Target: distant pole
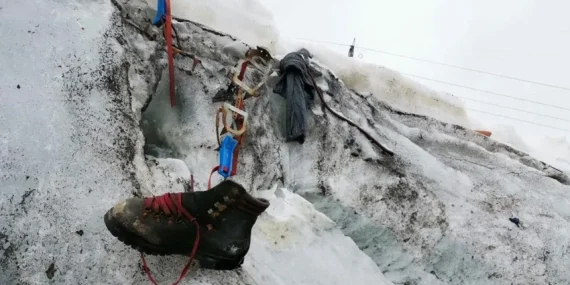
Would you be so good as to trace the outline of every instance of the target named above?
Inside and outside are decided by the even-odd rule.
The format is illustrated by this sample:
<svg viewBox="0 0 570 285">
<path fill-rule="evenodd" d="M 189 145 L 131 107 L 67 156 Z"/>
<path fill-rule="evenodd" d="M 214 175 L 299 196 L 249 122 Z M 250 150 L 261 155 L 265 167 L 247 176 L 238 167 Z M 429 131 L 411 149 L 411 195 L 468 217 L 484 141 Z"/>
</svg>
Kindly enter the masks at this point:
<svg viewBox="0 0 570 285">
<path fill-rule="evenodd" d="M 352 45 L 350 47 L 348 54 L 349 57 L 353 57 L 354 55 L 355 39 L 354 37 Z"/>
</svg>

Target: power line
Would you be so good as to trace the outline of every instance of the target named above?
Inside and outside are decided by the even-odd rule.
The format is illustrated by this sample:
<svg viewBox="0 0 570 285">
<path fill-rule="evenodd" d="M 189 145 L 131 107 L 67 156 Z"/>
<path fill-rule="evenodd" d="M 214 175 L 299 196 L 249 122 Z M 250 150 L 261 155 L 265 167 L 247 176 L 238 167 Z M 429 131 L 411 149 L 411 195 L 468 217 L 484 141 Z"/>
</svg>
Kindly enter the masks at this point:
<svg viewBox="0 0 570 285">
<path fill-rule="evenodd" d="M 487 114 L 500 117 L 509 119 L 513 120 L 527 123 L 541 126 L 545 127 L 559 130 L 564 131 L 570 133 L 570 130 L 542 124 L 524 120 L 511 117 L 497 114 L 489 112 L 479 110 L 468 108 L 464 108 L 464 109 L 473 111 Z"/>
<path fill-rule="evenodd" d="M 504 94 L 485 90 L 467 86 L 448 82 L 430 78 L 425 77 L 411 74 L 403 73 L 401 73 L 401 74 L 422 79 L 436 82 L 453 86 L 460 87 L 476 91 L 482 92 L 499 96 L 501 96 L 514 99 L 531 103 L 550 107 L 565 110 L 570 112 L 570 108 L 562 107 L 550 104 L 543 103 L 526 99 L 521 98 Z"/>
<path fill-rule="evenodd" d="M 486 102 L 470 98 L 457 96 L 463 99 L 472 101 L 484 104 L 500 107 L 517 111 L 523 112 L 540 116 L 543 116 L 549 118 L 563 121 L 570 122 L 570 120 L 547 115 L 533 112 L 525 110 L 514 108 L 498 104 L 490 103 L 491 102 Z"/>
<path fill-rule="evenodd" d="M 499 93 L 462 85 L 439 80 L 411 74 L 401 73 L 402 74 L 408 76 L 436 82 L 464 88 L 472 90 L 496 95 L 536 104 L 555 108 L 570 111 L 570 108 L 561 107 L 553 105 L 530 100 Z M 514 78 L 472 69 L 440 63 L 402 55 L 376 50 L 368 48 L 360 47 L 362 49 L 393 55 L 426 62 L 434 64 L 438 64 L 472 71 L 491 75 L 501 77 L 542 85 L 566 90 L 570 90 L 570 88 L 568 88 L 535 82 L 522 79 Z M 493 113 L 469 108 L 464 107 L 464 109 L 509 119 L 554 129 L 564 131 L 570 133 L 570 130 L 533 122 Z M 486 102 L 464 97 L 456 96 L 460 98 L 477 102 L 514 110 L 564 121 L 570 122 L 570 120 L 532 112 L 520 109 L 513 108 L 497 104 Z M 351 46 L 346 44 L 332 42 L 311 40 L 299 38 L 299 39 L 304 40 L 325 43 L 343 46 Z"/>
<path fill-rule="evenodd" d="M 504 78 L 512 80 L 544 86 L 563 90 L 570 91 L 570 88 L 535 81 L 513 77 L 496 73 L 489 72 L 466 67 L 459 66 L 425 59 L 394 53 L 375 49 L 360 46 L 356 46 L 357 48 L 398 57 L 415 60 L 432 64 L 444 66 L 478 73 L 483 74 Z M 332 44 L 342 46 L 351 46 L 346 44 L 324 41 L 313 40 L 301 38 L 296 38 L 301 40 Z"/>
<path fill-rule="evenodd" d="M 453 86 L 460 87 L 472 90 L 486 93 L 505 97 L 513 99 L 527 102 L 545 106 L 551 107 L 568 111 L 570 111 L 570 108 L 560 107 L 555 105 L 543 103 L 539 102 L 508 95 L 495 92 L 462 85 L 439 80 L 425 77 L 406 73 L 400 72 L 401 74 L 409 76 L 436 82 L 445 84 Z M 325 41 L 320 41 L 298 38 L 303 40 L 319 42 L 326 43 L 343 46 L 350 46 L 345 44 Z"/>
</svg>

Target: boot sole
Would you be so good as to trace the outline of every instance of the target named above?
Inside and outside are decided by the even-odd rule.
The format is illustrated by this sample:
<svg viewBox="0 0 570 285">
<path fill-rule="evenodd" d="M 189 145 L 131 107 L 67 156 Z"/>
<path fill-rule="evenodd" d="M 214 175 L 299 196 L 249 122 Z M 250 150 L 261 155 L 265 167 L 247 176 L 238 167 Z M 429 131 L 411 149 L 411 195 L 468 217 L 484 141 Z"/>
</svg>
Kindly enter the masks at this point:
<svg viewBox="0 0 570 285">
<path fill-rule="evenodd" d="M 151 255 L 165 256 L 168 255 L 190 255 L 188 254 L 183 254 L 172 252 L 172 251 L 161 247 L 157 247 L 154 245 L 149 243 L 145 240 L 130 232 L 123 229 L 109 217 L 109 212 L 104 215 L 105 225 L 112 235 L 125 244 L 133 249 L 146 254 Z M 194 259 L 199 261 L 201 267 L 205 269 L 220 270 L 233 270 L 239 267 L 243 264 L 245 256 L 238 260 L 234 259 L 223 258 L 218 256 L 205 254 L 197 252 Z"/>
</svg>

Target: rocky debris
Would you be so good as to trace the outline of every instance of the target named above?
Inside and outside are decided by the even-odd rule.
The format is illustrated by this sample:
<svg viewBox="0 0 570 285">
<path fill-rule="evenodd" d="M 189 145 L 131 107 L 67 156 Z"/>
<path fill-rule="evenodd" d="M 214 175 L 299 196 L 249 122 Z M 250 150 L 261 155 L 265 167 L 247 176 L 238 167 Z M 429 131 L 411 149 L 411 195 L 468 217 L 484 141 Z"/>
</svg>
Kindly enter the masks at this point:
<svg viewBox="0 0 570 285">
<path fill-rule="evenodd" d="M 46 274 L 48 279 L 53 279 L 57 270 L 55 267 L 55 263 L 54 262 L 50 264 L 48 268 L 45 272 Z"/>
<path fill-rule="evenodd" d="M 509 217 L 509 221 L 511 221 L 513 223 L 519 228 L 521 227 L 521 223 L 519 219 L 520 218 L 515 217 L 511 217 L 510 219 Z"/>
</svg>

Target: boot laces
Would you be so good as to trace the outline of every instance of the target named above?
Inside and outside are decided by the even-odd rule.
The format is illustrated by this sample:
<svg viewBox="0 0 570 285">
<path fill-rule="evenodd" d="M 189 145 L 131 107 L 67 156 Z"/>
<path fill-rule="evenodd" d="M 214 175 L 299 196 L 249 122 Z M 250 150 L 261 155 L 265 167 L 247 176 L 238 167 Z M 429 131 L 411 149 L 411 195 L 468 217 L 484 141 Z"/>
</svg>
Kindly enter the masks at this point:
<svg viewBox="0 0 570 285">
<path fill-rule="evenodd" d="M 185 217 L 194 223 L 195 218 L 183 207 L 182 202 L 182 193 L 167 193 L 160 196 L 155 196 L 144 199 L 144 204 L 145 210 L 150 210 L 156 213 L 158 212 L 162 212 L 170 217 L 175 215 L 178 217 Z"/>
<path fill-rule="evenodd" d="M 145 210 L 151 210 L 155 212 L 163 212 L 168 216 L 176 215 L 179 217 L 183 216 L 190 220 L 196 227 L 196 234 L 194 244 L 189 259 L 177 280 L 172 284 L 178 284 L 184 277 L 187 273 L 194 258 L 198 248 L 200 237 L 200 227 L 197 221 L 182 205 L 182 193 L 168 193 L 163 195 L 150 197 L 143 199 Z M 142 252 L 141 253 L 141 257 L 143 265 L 143 268 L 152 284 L 159 285 L 152 276 L 152 275 Z"/>
</svg>

